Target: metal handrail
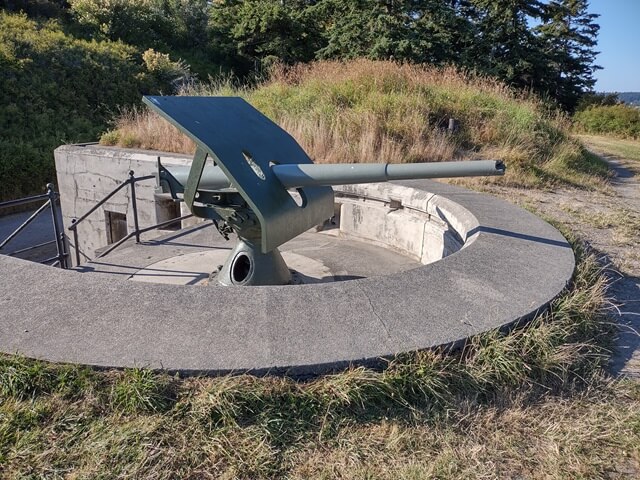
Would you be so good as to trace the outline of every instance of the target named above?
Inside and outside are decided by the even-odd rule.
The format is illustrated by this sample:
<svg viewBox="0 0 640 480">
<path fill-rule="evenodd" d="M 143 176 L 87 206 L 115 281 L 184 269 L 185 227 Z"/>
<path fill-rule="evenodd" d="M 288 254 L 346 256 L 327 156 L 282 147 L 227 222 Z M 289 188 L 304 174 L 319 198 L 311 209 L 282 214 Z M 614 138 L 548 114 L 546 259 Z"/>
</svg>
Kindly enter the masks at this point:
<svg viewBox="0 0 640 480">
<path fill-rule="evenodd" d="M 0 203 L 0 208 L 6 208 L 14 206 L 17 206 L 29 203 L 32 203 L 39 200 L 48 198 L 48 193 L 43 194 L 7 201 Z"/>
<path fill-rule="evenodd" d="M 67 228 L 73 232 L 75 252 L 76 265 L 80 265 L 81 261 L 80 256 L 80 251 L 78 247 L 78 235 L 77 226 L 103 205 L 118 192 L 128 185 L 131 191 L 130 194 L 132 206 L 134 225 L 134 230 L 116 242 L 109 245 L 107 249 L 101 252 L 96 258 L 100 258 L 108 254 L 133 237 L 136 239 L 136 243 L 140 243 L 140 235 L 149 231 L 167 226 L 189 218 L 194 215 L 190 214 L 186 215 L 156 224 L 148 227 L 140 228 L 138 217 L 136 190 L 135 185 L 137 182 L 155 179 L 156 175 L 150 175 L 139 177 L 135 177 L 134 171 L 130 170 L 128 178 L 78 219 L 72 219 L 72 225 Z"/>
<path fill-rule="evenodd" d="M 68 254 L 65 250 L 64 233 L 59 221 L 57 200 L 59 199 L 59 195 L 55 190 L 53 184 L 50 183 L 46 185 L 47 193 L 4 202 L 0 203 L 0 209 L 31 203 L 46 199 L 46 202 L 39 207 L 34 213 L 6 238 L 0 244 L 0 250 L 14 239 L 45 210 L 49 207 L 51 211 L 55 240 L 15 251 L 6 255 L 12 256 L 55 243 L 57 250 L 57 255 L 38 263 L 48 263 L 55 260 L 54 265 L 58 265 L 62 268 L 68 268 Z"/>
</svg>

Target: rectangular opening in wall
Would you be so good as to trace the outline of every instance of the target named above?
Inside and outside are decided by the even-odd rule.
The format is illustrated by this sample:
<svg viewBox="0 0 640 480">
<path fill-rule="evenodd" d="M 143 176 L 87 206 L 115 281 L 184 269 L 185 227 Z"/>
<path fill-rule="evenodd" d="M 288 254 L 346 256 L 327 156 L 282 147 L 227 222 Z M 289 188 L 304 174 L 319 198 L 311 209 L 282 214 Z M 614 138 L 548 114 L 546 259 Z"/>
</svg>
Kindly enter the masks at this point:
<svg viewBox="0 0 640 480">
<path fill-rule="evenodd" d="M 180 204 L 173 199 L 168 195 L 160 194 L 156 194 L 155 197 L 156 220 L 158 224 L 174 219 L 181 217 Z M 180 230 L 182 227 L 180 220 L 167 226 L 162 227 L 162 230 Z"/>
<path fill-rule="evenodd" d="M 128 232 L 127 229 L 127 219 L 125 214 L 105 210 L 105 216 L 107 239 L 108 244 L 114 243 L 120 240 L 126 236 Z"/>
</svg>

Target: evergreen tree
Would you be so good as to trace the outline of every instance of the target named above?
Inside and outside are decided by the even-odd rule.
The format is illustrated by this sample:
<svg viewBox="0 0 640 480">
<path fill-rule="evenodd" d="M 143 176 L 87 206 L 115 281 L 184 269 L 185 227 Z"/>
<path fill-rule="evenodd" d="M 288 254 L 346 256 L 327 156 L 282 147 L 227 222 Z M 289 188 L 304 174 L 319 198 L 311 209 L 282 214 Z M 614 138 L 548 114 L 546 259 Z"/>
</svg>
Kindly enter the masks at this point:
<svg viewBox="0 0 640 480">
<path fill-rule="evenodd" d="M 233 63 L 238 73 L 243 74 L 252 69 L 258 69 L 262 66 L 277 61 L 288 63 L 311 61 L 318 47 L 319 34 L 307 8 L 309 2 L 301 1 L 247 0 L 249 1 L 229 1 L 213 4 L 210 11 L 210 25 L 213 44 L 224 52 L 228 60 Z"/>
<path fill-rule="evenodd" d="M 478 33 L 476 40 L 476 67 L 479 71 L 499 78 L 516 87 L 539 90 L 541 70 L 544 61 L 539 40 L 529 26 L 529 22 L 542 20 L 545 6 L 538 0 L 470 0 L 464 4 L 464 11 L 474 25 Z"/>
<path fill-rule="evenodd" d="M 574 110 L 583 94 L 592 90 L 594 83 L 593 73 L 601 67 L 594 64 L 597 53 L 594 49 L 597 43 L 597 35 L 599 28 L 595 21 L 599 15 L 588 13 L 588 0 L 551 0 L 546 7 L 547 22 L 537 27 L 540 38 L 544 46 L 544 54 L 547 64 L 546 73 L 547 77 L 546 86 L 550 95 L 554 98 L 567 110 Z"/>
<path fill-rule="evenodd" d="M 388 0 L 384 1 L 372 0 L 320 0 L 314 8 L 319 21 L 323 25 L 322 32 L 326 45 L 317 52 L 317 58 L 352 58 L 365 57 L 373 59 L 391 59 L 415 62 L 438 64 L 455 62 L 464 44 L 461 40 L 467 31 L 465 19 L 457 17 L 453 2 L 443 2 L 439 0 Z"/>
<path fill-rule="evenodd" d="M 408 13 L 404 8 L 403 1 L 349 0 L 320 0 L 313 9 L 314 16 L 322 26 L 324 44 L 316 54 L 319 59 L 338 58 L 346 59 L 364 57 L 375 59 L 402 59 L 411 58 L 420 47 L 418 40 L 412 37 L 409 25 Z"/>
<path fill-rule="evenodd" d="M 453 64 L 463 67 L 473 67 L 476 55 L 474 46 L 476 34 L 474 27 L 467 16 L 461 14 L 462 3 L 458 0 L 446 2 L 439 0 L 409 2 L 412 8 L 410 15 L 414 20 L 418 36 L 423 40 L 424 48 L 421 52 L 419 61 L 438 65 L 445 64 Z"/>
<path fill-rule="evenodd" d="M 348 59 L 361 57 L 443 65 L 450 64 L 498 78 L 517 88 L 527 88 L 556 99 L 564 109 L 573 110 L 583 93 L 590 91 L 594 83 L 596 37 L 599 27 L 595 22 L 597 15 L 588 13 L 588 0 L 214 0 L 0 0 L 0 9 L 26 9 L 30 15 L 47 18 L 55 13 L 68 30 L 80 36 L 98 39 L 120 40 L 136 47 L 139 54 L 151 47 L 161 53 L 170 53 L 175 58 L 183 58 L 202 76 L 229 68 L 242 77 L 277 61 L 287 63 L 305 62 L 315 59 Z"/>
</svg>

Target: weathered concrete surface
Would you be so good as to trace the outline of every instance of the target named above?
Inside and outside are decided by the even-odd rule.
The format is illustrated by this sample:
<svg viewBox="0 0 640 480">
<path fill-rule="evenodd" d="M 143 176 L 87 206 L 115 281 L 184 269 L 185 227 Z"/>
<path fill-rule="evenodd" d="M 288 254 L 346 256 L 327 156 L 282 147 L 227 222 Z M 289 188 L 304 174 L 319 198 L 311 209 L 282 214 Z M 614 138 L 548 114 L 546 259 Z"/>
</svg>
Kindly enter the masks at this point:
<svg viewBox="0 0 640 480">
<path fill-rule="evenodd" d="M 427 191 L 406 187 L 393 183 L 344 185 L 336 187 L 336 203 L 340 205 L 339 227 L 342 234 L 360 239 L 398 251 L 425 264 L 437 261 L 463 248 L 463 239 L 469 231 L 478 225 L 473 215 L 467 210 L 454 202 Z"/>
<path fill-rule="evenodd" d="M 64 225 L 67 229 L 72 223 L 72 219 L 82 216 L 127 179 L 129 171 L 134 171 L 136 177 L 152 175 L 157 171 L 157 160 L 160 156 L 164 165 L 189 165 L 192 157 L 188 155 L 170 154 L 159 152 L 101 146 L 96 144 L 64 145 L 58 148 L 54 152 Z M 78 226 L 79 242 L 82 261 L 94 258 L 97 250 L 107 245 L 107 225 L 105 211 L 125 214 L 129 232 L 135 229 L 129 188 L 125 187 Z M 159 223 L 167 219 L 162 207 L 163 203 L 156 200 L 156 181 L 152 179 L 137 183 L 136 191 L 137 206 L 140 226 L 145 227 Z M 70 259 L 75 263 L 75 246 L 70 244 Z M 147 234 L 147 238 L 162 235 L 164 232 L 152 231 Z M 183 226 L 193 223 L 190 219 Z"/>
<path fill-rule="evenodd" d="M 340 203 L 341 231 L 348 235 L 398 251 L 426 264 L 440 259 L 460 249 L 463 244 L 459 234 L 470 221 L 468 211 L 444 199 L 436 199 L 432 193 L 391 184 L 343 185 L 336 188 Z M 68 227 L 73 219 L 82 216 L 128 177 L 128 172 L 133 170 L 138 177 L 154 174 L 157 169 L 157 160 L 160 156 L 165 166 L 187 165 L 191 161 L 189 156 L 89 144 L 60 146 L 55 152 L 57 175 L 61 196 L 64 224 Z M 78 241 L 83 263 L 96 257 L 96 252 L 108 244 L 107 225 L 107 211 L 125 215 L 129 232 L 134 228 L 130 191 L 128 187 L 118 193 L 78 226 Z M 167 220 L 167 207 L 173 201 L 156 195 L 155 180 L 137 183 L 136 193 L 139 222 L 143 228 Z M 159 236 L 164 233 L 153 230 L 143 235 L 146 240 Z M 71 258 L 75 263 L 75 245 L 70 241 Z M 200 220 L 190 219 L 182 222 L 184 227 Z"/>
<path fill-rule="evenodd" d="M 455 202 L 471 216 L 461 220 L 465 234 L 465 248 L 437 262 L 392 275 L 342 282 L 298 286 L 206 288 L 113 281 L 103 276 L 53 269 L 12 258 L 0 257 L 0 269 L 6 281 L 0 283 L 0 347 L 2 351 L 50 360 L 104 366 L 145 366 L 183 372 L 282 371 L 292 374 L 318 373 L 350 363 L 369 362 L 395 353 L 451 344 L 475 334 L 531 317 L 561 292 L 571 278 L 574 267 L 573 251 L 558 231 L 530 213 L 496 198 L 429 181 L 406 181 L 399 184 L 439 195 L 449 202 L 448 210 Z M 430 204 L 426 207 L 438 215 L 445 215 L 442 207 Z"/>
<path fill-rule="evenodd" d="M 234 246 L 234 240 L 225 241 L 210 221 L 200 225 L 139 244 L 132 242 L 93 262 L 77 267 L 77 271 L 108 276 L 118 279 L 187 285 L 202 284 L 216 267 L 223 264 Z M 350 280 L 396 273 L 421 266 L 418 261 L 396 251 L 338 235 L 337 228 L 321 232 L 308 231 L 284 244 L 279 248 L 289 268 L 295 271 L 294 284 Z"/>
</svg>

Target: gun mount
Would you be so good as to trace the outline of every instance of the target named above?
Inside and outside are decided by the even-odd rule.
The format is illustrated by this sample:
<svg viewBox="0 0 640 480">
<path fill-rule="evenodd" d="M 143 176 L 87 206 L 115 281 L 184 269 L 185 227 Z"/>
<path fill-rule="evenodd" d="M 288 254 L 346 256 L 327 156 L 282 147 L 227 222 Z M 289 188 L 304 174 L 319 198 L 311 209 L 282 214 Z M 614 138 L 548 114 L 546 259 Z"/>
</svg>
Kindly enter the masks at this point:
<svg viewBox="0 0 640 480">
<path fill-rule="evenodd" d="M 225 238 L 234 233 L 238 235 L 239 241 L 216 276 L 217 282 L 222 285 L 276 285 L 290 283 L 291 275 L 278 250 L 279 246 L 334 215 L 334 198 L 332 185 L 381 182 L 393 180 L 498 175 L 504 175 L 505 164 L 495 160 L 404 164 L 367 163 L 363 164 L 313 164 L 304 151 L 290 135 L 241 98 L 235 97 L 172 97 L 151 96 L 142 98 L 145 103 L 196 142 L 196 152 L 191 167 L 172 167 L 168 169 L 159 164 L 158 184 L 176 199 L 182 198 L 195 216 L 211 219 Z"/>
</svg>

